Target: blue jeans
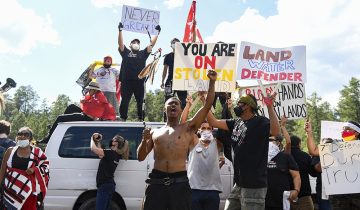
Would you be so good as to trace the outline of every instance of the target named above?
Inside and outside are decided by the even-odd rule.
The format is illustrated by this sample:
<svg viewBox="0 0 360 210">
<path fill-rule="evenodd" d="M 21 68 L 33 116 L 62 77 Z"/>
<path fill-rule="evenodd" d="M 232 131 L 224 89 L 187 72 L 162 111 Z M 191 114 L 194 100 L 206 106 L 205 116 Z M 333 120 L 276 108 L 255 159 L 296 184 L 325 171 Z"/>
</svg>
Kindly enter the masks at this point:
<svg viewBox="0 0 360 210">
<path fill-rule="evenodd" d="M 98 187 L 96 198 L 96 210 L 108 210 L 110 206 L 112 195 L 115 191 L 115 184 L 113 183 L 105 183 Z"/>
<path fill-rule="evenodd" d="M 317 193 L 316 196 L 318 204 L 319 210 L 329 210 L 333 209 L 331 207 L 330 200 L 325 200 L 321 198 L 321 193 Z"/>
<path fill-rule="evenodd" d="M 192 192 L 192 204 L 191 209 L 194 210 L 218 210 L 220 202 L 219 191 L 211 190 L 201 190 L 193 189 Z"/>
<path fill-rule="evenodd" d="M 265 199 L 267 191 L 267 188 L 244 188 L 240 187 L 235 184 L 225 204 L 225 210 L 264 210 L 265 208 Z"/>
</svg>

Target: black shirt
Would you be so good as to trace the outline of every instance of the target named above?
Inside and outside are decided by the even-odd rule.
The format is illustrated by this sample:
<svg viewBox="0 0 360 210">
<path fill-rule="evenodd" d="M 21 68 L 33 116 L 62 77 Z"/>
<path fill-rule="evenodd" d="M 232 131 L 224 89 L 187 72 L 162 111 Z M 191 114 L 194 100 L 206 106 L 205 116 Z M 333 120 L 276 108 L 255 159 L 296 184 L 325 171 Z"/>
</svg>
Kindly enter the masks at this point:
<svg viewBox="0 0 360 210">
<path fill-rule="evenodd" d="M 104 157 L 100 160 L 97 174 L 96 179 L 97 187 L 98 187 L 105 183 L 114 183 L 115 185 L 114 178 L 114 173 L 121 157 L 120 155 L 113 150 L 109 149 L 104 149 Z"/>
<path fill-rule="evenodd" d="M 299 171 L 298 167 L 295 161 L 292 156 L 283 152 L 279 152 L 272 160 L 270 160 L 267 166 L 268 174 L 268 186 L 266 198 L 265 203 L 266 207 L 279 207 L 279 209 L 283 209 L 283 192 L 291 190 L 291 183 L 289 177 L 291 177 L 289 170 L 294 170 Z"/>
<path fill-rule="evenodd" d="M 120 52 L 120 48 L 118 49 L 120 54 L 122 57 L 121 71 L 120 72 L 119 80 L 123 82 L 126 81 L 134 80 L 138 80 L 139 82 L 138 74 L 142 71 L 146 64 L 146 61 L 150 53 L 147 52 L 147 48 L 146 48 L 135 53 L 130 50 L 125 46 L 124 45 L 124 50 Z M 141 80 L 144 82 L 145 78 Z"/>
<path fill-rule="evenodd" d="M 234 163 L 234 181 L 238 186 L 246 188 L 263 188 L 267 187 L 267 164 L 268 148 L 269 140 L 268 142 L 270 127 L 270 122 L 268 118 L 261 116 L 255 116 L 247 121 L 243 121 L 240 119 L 232 119 L 226 120 L 227 126 L 232 133 L 231 138 L 232 146 L 234 154 L 233 165 Z"/>
<path fill-rule="evenodd" d="M 174 53 L 172 52 L 168 54 L 167 54 L 164 59 L 164 63 L 163 64 L 168 66 L 168 74 L 165 85 L 172 84 L 173 79 L 173 75 L 174 59 Z"/>
<path fill-rule="evenodd" d="M 309 179 L 309 175 L 316 176 L 315 172 L 311 164 L 312 161 L 310 155 L 302 151 L 298 148 L 291 148 L 291 154 L 298 165 L 301 178 L 301 186 L 300 191 L 298 197 L 309 196 L 311 195 L 311 187 Z"/>
</svg>

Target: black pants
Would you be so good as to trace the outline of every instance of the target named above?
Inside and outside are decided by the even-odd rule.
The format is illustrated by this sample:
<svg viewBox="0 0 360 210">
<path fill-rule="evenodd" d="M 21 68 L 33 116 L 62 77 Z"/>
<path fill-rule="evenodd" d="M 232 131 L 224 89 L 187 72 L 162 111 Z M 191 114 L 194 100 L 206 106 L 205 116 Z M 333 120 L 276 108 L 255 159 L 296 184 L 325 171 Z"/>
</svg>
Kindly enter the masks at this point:
<svg viewBox="0 0 360 210">
<path fill-rule="evenodd" d="M 144 95 L 144 82 L 141 80 L 138 81 L 134 80 L 132 81 L 123 81 L 121 84 L 121 98 L 122 96 L 120 107 L 120 116 L 121 118 L 126 120 L 128 117 L 128 110 L 130 101 L 133 94 L 134 94 L 137 105 L 137 110 L 138 118 L 139 120 L 143 120 L 142 106 L 143 105 Z"/>
<path fill-rule="evenodd" d="M 144 210 L 191 210 L 191 190 L 190 186 L 188 182 L 183 182 L 181 183 L 174 183 L 169 185 L 153 184 L 148 185 L 145 192 L 144 206 Z M 163 178 L 167 177 L 174 178 L 187 176 L 186 171 L 182 172 L 178 172 L 169 174 L 153 169 L 152 173 L 148 176 L 151 178 Z"/>
</svg>

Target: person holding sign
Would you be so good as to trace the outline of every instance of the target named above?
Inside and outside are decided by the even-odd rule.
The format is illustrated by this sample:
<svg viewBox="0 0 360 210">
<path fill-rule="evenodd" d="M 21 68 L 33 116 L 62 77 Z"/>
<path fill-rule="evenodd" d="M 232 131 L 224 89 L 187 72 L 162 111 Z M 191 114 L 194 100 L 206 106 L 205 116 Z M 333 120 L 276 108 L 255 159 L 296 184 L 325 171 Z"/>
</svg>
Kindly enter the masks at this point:
<svg viewBox="0 0 360 210">
<path fill-rule="evenodd" d="M 182 112 L 180 100 L 174 97 L 167 100 L 165 105 L 167 120 L 166 124 L 160 128 L 152 130 L 146 127 L 143 132 L 143 138 L 137 150 L 137 157 L 139 161 L 143 161 L 150 152 L 154 149 L 154 168 L 149 175 L 149 179 L 146 180 L 147 186 L 145 193 L 144 204 L 144 210 L 171 210 L 176 209 L 187 210 L 191 210 L 191 190 L 186 170 L 186 163 L 189 150 L 194 149 L 196 138 L 195 134 L 199 129 L 207 114 L 211 108 L 214 97 L 215 82 L 217 78 L 217 74 L 214 70 L 209 70 L 207 75 L 210 80 L 208 93 L 205 104 L 195 115 L 191 120 L 184 123 L 179 123 L 180 117 Z"/>
<path fill-rule="evenodd" d="M 235 184 L 226 202 L 225 207 L 226 210 L 238 210 L 242 209 L 261 210 L 265 209 L 265 198 L 267 190 L 267 166 L 269 139 L 270 132 L 274 136 L 279 135 L 279 124 L 274 109 L 273 104 L 276 95 L 276 91 L 274 94 L 265 98 L 265 100 L 268 110 L 270 119 L 258 115 L 258 107 L 256 98 L 250 94 L 242 96 L 234 109 L 236 115 L 240 119 L 217 120 L 210 111 L 207 118 L 211 126 L 225 130 L 232 131 L 231 140 L 234 157 L 233 161 L 234 169 L 234 178 Z"/>
<path fill-rule="evenodd" d="M 120 106 L 120 116 L 121 120 L 126 121 L 128 114 L 128 108 L 130 100 L 133 94 L 134 94 L 136 100 L 137 106 L 138 119 L 141 121 L 143 120 L 142 106 L 144 98 L 144 83 L 145 79 L 139 79 L 138 75 L 145 66 L 146 65 L 146 61 L 149 56 L 151 52 L 153 47 L 157 41 L 158 35 L 154 36 L 151 40 L 151 42 L 144 50 L 140 50 L 140 39 L 133 39 L 130 43 L 130 50 L 124 45 L 122 32 L 123 28 L 123 24 L 120 22 L 118 27 L 119 31 L 118 38 L 118 50 L 122 58 L 121 70 L 120 72 L 119 81 L 121 81 L 121 94 L 122 98 Z M 155 28 L 159 35 L 161 28 L 158 24 Z"/>
<path fill-rule="evenodd" d="M 346 194 L 330 195 L 330 201 L 332 210 L 341 210 L 345 209 L 350 210 L 356 210 L 360 209 L 360 193 L 354 193 L 352 194 Z M 359 140 L 360 128 L 360 123 L 353 121 L 348 121 L 343 124 L 342 141 L 354 141 Z M 320 155 L 319 149 L 315 143 L 313 138 L 311 122 L 307 120 L 305 124 L 305 129 L 307 136 L 307 144 L 310 155 L 316 156 Z"/>
<path fill-rule="evenodd" d="M 164 67 L 162 77 L 161 89 L 165 89 L 165 101 L 166 101 L 176 93 L 181 102 L 181 106 L 183 110 L 184 108 L 186 103 L 187 91 L 172 91 L 173 76 L 174 66 L 174 57 L 175 43 L 180 42 L 179 39 L 175 38 L 171 40 L 171 47 L 173 51 L 165 56 L 164 61 Z M 163 83 L 167 75 L 167 78 L 165 84 Z"/>
</svg>

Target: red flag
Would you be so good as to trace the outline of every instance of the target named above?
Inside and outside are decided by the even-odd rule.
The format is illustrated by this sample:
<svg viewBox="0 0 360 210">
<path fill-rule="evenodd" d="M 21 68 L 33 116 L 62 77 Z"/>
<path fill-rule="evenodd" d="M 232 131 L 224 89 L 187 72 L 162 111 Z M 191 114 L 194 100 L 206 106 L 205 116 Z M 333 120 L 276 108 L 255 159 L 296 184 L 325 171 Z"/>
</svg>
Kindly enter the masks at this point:
<svg viewBox="0 0 360 210">
<path fill-rule="evenodd" d="M 193 40 L 193 34 L 194 28 L 197 26 L 193 23 L 195 22 L 196 8 L 196 1 L 193 1 L 188 14 L 187 22 L 186 22 L 184 35 L 183 42 L 192 42 Z M 200 32 L 197 28 L 196 30 L 196 35 L 200 43 L 203 43 L 202 36 L 201 38 Z"/>
</svg>

